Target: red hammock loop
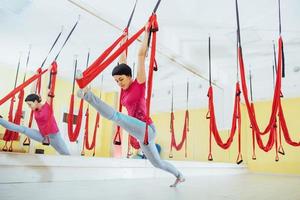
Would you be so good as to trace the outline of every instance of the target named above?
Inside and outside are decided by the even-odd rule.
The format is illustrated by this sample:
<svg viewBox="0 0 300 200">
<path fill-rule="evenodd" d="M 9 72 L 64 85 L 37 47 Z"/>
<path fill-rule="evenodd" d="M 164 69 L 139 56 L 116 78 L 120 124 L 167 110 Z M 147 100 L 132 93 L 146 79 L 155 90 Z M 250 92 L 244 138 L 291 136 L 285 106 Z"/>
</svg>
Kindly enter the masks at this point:
<svg viewBox="0 0 300 200">
<path fill-rule="evenodd" d="M 71 94 L 69 109 L 69 111 L 67 119 L 68 129 L 68 134 L 70 142 L 75 142 L 78 138 L 80 132 L 82 121 L 83 112 L 83 108 L 84 100 L 82 99 L 80 100 L 80 104 L 76 122 L 75 129 L 73 129 L 74 113 L 74 94 Z"/>
<path fill-rule="evenodd" d="M 89 108 L 87 108 L 86 110 L 86 114 L 85 131 L 83 144 L 82 155 L 84 155 L 84 153 L 85 149 L 90 150 L 94 149 L 93 150 L 93 156 L 95 156 L 96 141 L 97 135 L 97 131 L 99 127 L 100 118 L 100 114 L 97 112 L 94 128 L 92 140 L 91 144 L 89 141 Z"/>
<path fill-rule="evenodd" d="M 187 155 L 186 148 L 187 138 L 187 134 L 189 130 L 188 125 L 189 127 L 189 113 L 187 109 L 185 112 L 184 123 L 184 125 L 181 139 L 179 143 L 178 144 L 176 143 L 174 123 L 174 118 L 175 120 L 174 114 L 175 113 L 171 112 L 170 129 L 171 135 L 170 152 L 170 155 L 172 155 L 173 146 L 177 151 L 178 151 L 182 149 L 182 148 L 185 143 L 185 156 Z"/>
<path fill-rule="evenodd" d="M 24 90 L 21 90 L 18 96 L 18 102 L 17 109 L 15 113 L 15 115 L 13 118 L 13 107 L 15 99 L 14 96 L 11 100 L 9 114 L 9 121 L 15 124 L 19 125 L 21 124 L 22 112 L 23 105 L 24 99 Z M 13 151 L 12 144 L 12 143 L 14 140 L 18 140 L 19 136 L 19 133 L 6 129 L 5 132 L 3 139 L 5 141 L 11 141 L 11 144 L 8 150 L 9 151 Z"/>
<path fill-rule="evenodd" d="M 234 108 L 232 116 L 232 123 L 231 127 L 230 134 L 226 142 L 223 142 L 221 137 L 220 136 L 216 123 L 216 119 L 215 115 L 213 97 L 213 90 L 212 86 L 210 86 L 208 91 L 209 103 L 208 108 L 209 106 L 208 112 L 206 117 L 209 119 L 210 135 L 209 136 L 209 157 L 207 158 L 212 158 L 211 147 L 212 139 L 212 135 L 213 135 L 218 146 L 219 146 L 224 149 L 228 149 L 231 145 L 232 144 L 235 133 L 238 131 L 238 154 L 237 162 L 239 165 L 242 161 L 241 146 L 241 121 L 240 100 L 240 91 L 239 82 L 237 82 L 236 85 Z M 209 118 L 208 117 L 208 113 L 210 114 Z M 238 130 L 237 129 L 237 125 L 238 126 Z"/>
<path fill-rule="evenodd" d="M 238 54 L 240 67 L 241 81 L 242 85 L 242 89 L 248 113 L 252 127 L 256 133 L 263 135 L 269 132 L 271 132 L 270 131 L 275 120 L 277 111 L 279 106 L 280 96 L 281 81 L 282 57 L 282 38 L 280 37 L 278 43 L 279 41 L 278 61 L 278 65 L 277 69 L 278 69 L 275 87 L 275 89 L 272 106 L 272 111 L 270 119 L 268 124 L 264 131 L 260 131 L 255 117 L 251 109 L 251 106 L 249 101 L 247 87 L 246 83 L 244 65 L 241 46 L 240 48 L 239 46 Z"/>
</svg>

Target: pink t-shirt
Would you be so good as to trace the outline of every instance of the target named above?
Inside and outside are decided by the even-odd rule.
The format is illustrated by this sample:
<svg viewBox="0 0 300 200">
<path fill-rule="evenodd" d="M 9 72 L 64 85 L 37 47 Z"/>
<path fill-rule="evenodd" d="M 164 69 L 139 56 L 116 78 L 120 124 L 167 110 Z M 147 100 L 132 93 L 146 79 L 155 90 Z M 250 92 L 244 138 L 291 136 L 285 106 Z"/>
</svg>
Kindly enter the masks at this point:
<svg viewBox="0 0 300 200">
<path fill-rule="evenodd" d="M 142 121 L 146 122 L 146 105 L 145 92 L 146 84 L 144 83 L 141 84 L 137 82 L 136 78 L 129 87 L 125 90 L 121 89 L 121 104 L 126 107 L 129 116 L 135 117 L 136 118 Z M 151 124 L 152 122 L 151 118 L 149 118 L 148 123 Z"/>
<path fill-rule="evenodd" d="M 56 134 L 59 130 L 56 122 L 54 117 L 52 109 L 48 103 L 46 102 L 41 108 L 40 110 L 34 111 L 34 117 L 37 123 L 37 125 L 41 134 L 44 136 L 48 135 L 49 134 Z"/>
</svg>

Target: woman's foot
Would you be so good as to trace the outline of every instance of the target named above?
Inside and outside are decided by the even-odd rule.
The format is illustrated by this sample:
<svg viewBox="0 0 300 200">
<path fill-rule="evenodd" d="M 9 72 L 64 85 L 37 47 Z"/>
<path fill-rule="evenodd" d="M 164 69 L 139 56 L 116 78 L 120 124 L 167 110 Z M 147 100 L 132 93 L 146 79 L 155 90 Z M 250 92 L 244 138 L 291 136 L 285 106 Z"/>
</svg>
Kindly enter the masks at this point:
<svg viewBox="0 0 300 200">
<path fill-rule="evenodd" d="M 169 186 L 171 187 L 175 187 L 179 184 L 185 181 L 185 179 L 182 174 L 179 174 L 176 179 L 175 182 L 171 185 Z"/>
<path fill-rule="evenodd" d="M 84 95 L 91 90 L 90 86 L 88 86 L 82 89 L 79 89 L 77 92 L 77 96 L 80 98 L 84 98 Z M 79 79 L 83 78 L 83 75 L 81 70 L 76 70 L 75 79 Z"/>
<path fill-rule="evenodd" d="M 91 89 L 91 87 L 89 86 L 86 87 L 82 89 L 79 89 L 77 92 L 77 97 L 82 98 L 84 98 L 85 94 L 89 92 Z"/>
</svg>

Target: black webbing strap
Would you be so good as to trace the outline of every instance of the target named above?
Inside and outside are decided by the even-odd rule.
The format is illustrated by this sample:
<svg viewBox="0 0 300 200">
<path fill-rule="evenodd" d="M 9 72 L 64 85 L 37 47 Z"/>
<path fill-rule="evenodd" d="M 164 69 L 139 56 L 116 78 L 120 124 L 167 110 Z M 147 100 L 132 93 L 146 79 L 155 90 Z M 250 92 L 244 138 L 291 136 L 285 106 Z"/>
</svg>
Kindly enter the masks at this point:
<svg viewBox="0 0 300 200">
<path fill-rule="evenodd" d="M 26 70 L 27 72 L 29 62 L 31 50 L 31 45 L 29 45 L 29 48 L 26 61 L 25 70 L 23 81 L 23 84 L 25 82 L 26 78 Z"/>
<path fill-rule="evenodd" d="M 212 85 L 211 74 L 211 40 L 209 35 L 208 42 L 208 49 L 209 53 L 208 51 L 209 55 L 209 85 L 211 86 Z"/>
<path fill-rule="evenodd" d="M 66 44 L 73 32 L 77 26 L 77 25 L 79 21 L 80 17 L 78 17 L 78 19 L 69 33 L 62 46 L 59 51 L 54 60 L 55 61 L 57 60 L 62 50 Z M 52 73 L 50 73 L 50 75 L 48 87 L 50 90 L 52 79 Z"/>
<path fill-rule="evenodd" d="M 282 30 L 281 15 L 281 4 L 280 0 L 278 0 L 278 7 L 279 17 L 278 15 L 279 19 L 279 34 L 281 37 Z M 285 63 L 284 52 L 284 48 L 282 43 L 282 78 L 286 77 L 285 76 Z"/>
<path fill-rule="evenodd" d="M 174 93 L 173 95 L 174 91 L 174 86 L 172 81 L 171 95 L 171 112 L 175 111 L 174 110 Z"/>
<path fill-rule="evenodd" d="M 21 56 L 20 54 L 18 62 L 16 75 L 15 79 L 14 88 L 15 89 L 17 85 L 17 81 L 20 67 L 20 62 Z"/>
<path fill-rule="evenodd" d="M 253 102 L 253 96 L 252 83 L 252 77 L 251 70 L 249 70 L 249 74 L 250 88 L 250 92 L 251 102 Z"/>
<path fill-rule="evenodd" d="M 71 30 L 62 46 L 59 51 L 54 60 L 56 61 L 58 58 L 62 50 L 72 34 L 76 27 L 80 19 L 80 18 L 79 16 L 77 21 L 78 22 L 76 22 Z"/>
<path fill-rule="evenodd" d="M 88 68 L 89 64 L 90 55 L 90 51 L 88 51 L 86 63 L 86 68 Z"/>
<path fill-rule="evenodd" d="M 238 30 L 236 33 L 237 33 L 236 48 L 236 54 L 237 52 L 236 56 L 237 54 L 236 61 L 236 71 L 237 69 L 236 74 L 237 78 L 237 82 L 239 82 L 239 57 L 238 53 L 239 49 L 238 34 Z"/>
<path fill-rule="evenodd" d="M 72 94 L 74 94 L 75 88 L 75 80 L 76 76 L 77 66 L 78 62 L 77 61 L 77 57 L 75 58 L 74 67 L 74 72 L 73 81 L 72 90 Z"/>
<path fill-rule="evenodd" d="M 285 61 L 284 50 L 284 46 L 283 48 L 284 44 L 282 42 L 282 78 L 286 77 L 285 76 Z"/>
<path fill-rule="evenodd" d="M 281 26 L 281 7 L 280 0 L 278 0 L 278 4 L 279 16 L 278 15 L 279 19 L 279 33 L 281 36 L 281 29 L 282 31 Z"/>
<path fill-rule="evenodd" d="M 126 29 L 128 29 L 129 28 L 134 14 L 136 6 L 138 0 L 136 0 L 132 11 L 129 19 L 127 24 Z"/>
<path fill-rule="evenodd" d="M 237 30 L 238 42 L 240 48 L 241 46 L 241 42 L 240 27 L 239 14 L 238 5 L 238 1 L 237 0 L 235 1 L 236 3 L 236 14 L 237 26 Z"/>
<path fill-rule="evenodd" d="M 188 110 L 189 94 L 189 82 L 187 79 L 187 83 L 186 88 L 187 92 L 185 93 L 187 93 L 186 100 L 186 109 Z"/>
<path fill-rule="evenodd" d="M 273 41 L 273 55 L 275 67 L 276 74 L 277 72 L 277 66 L 276 53 L 275 44 Z"/>
<path fill-rule="evenodd" d="M 41 69 L 43 67 L 49 55 L 53 49 L 61 35 L 62 35 L 63 29 L 62 27 L 61 31 L 56 38 L 49 51 L 42 64 L 41 65 Z"/>
<path fill-rule="evenodd" d="M 273 86 L 275 86 L 275 74 L 277 74 L 277 66 L 276 55 L 275 44 L 273 40 L 273 54 L 274 62 L 272 70 L 273 72 Z"/>
</svg>

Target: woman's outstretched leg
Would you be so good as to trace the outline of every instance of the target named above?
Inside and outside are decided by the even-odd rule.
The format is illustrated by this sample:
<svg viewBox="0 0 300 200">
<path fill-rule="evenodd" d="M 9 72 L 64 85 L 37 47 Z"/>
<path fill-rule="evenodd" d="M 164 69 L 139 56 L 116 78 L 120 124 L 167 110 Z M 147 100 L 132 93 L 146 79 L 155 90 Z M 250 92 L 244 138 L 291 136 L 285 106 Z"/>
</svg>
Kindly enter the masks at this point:
<svg viewBox="0 0 300 200">
<path fill-rule="evenodd" d="M 11 131 L 22 133 L 32 139 L 38 142 L 42 143 L 44 139 L 44 138 L 38 130 L 15 124 L 11 122 L 7 121 L 0 117 L 0 125 L 1 125 L 5 128 Z M 63 155 L 70 155 L 69 151 L 65 143 L 61 137 L 60 133 L 56 133 L 58 134 L 51 134 L 49 135 L 50 141 L 50 145 L 58 152 Z"/>
<path fill-rule="evenodd" d="M 11 122 L 7 121 L 2 118 L 0 118 L 0 125 L 1 125 L 5 128 L 11 131 L 22 133 L 32 139 L 39 142 L 42 142 L 44 138 L 42 136 L 38 130 L 30 128 L 20 125 L 15 124 Z"/>
<path fill-rule="evenodd" d="M 145 131 L 146 127 L 146 123 L 135 118 L 124 114 L 119 112 L 118 112 L 110 106 L 97 97 L 91 92 L 86 90 L 85 94 L 82 90 L 79 90 L 77 94 L 78 97 L 83 98 L 91 105 L 104 117 L 108 119 L 113 121 L 125 130 L 130 133 L 136 138 L 140 141 L 144 140 Z M 151 138 L 154 139 L 154 134 L 155 134 L 151 128 L 149 128 L 149 142 L 151 142 Z"/>
</svg>

